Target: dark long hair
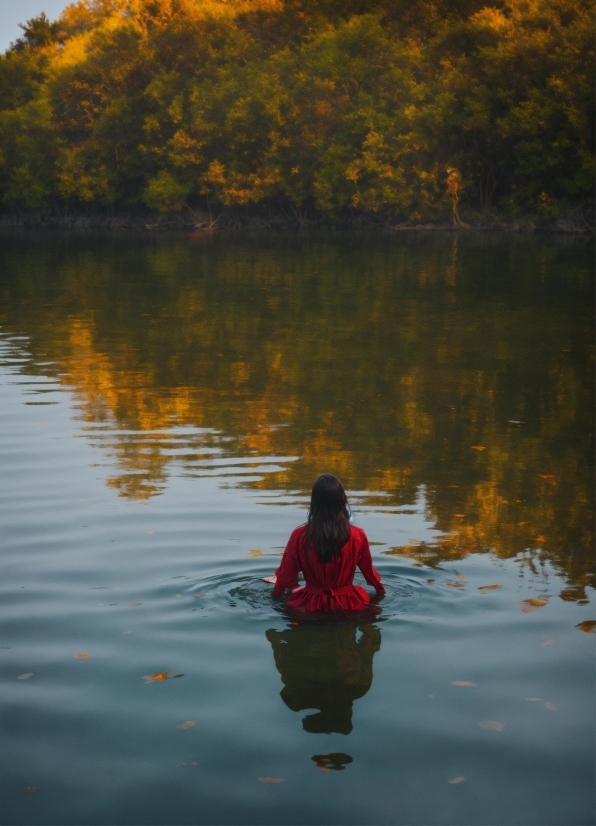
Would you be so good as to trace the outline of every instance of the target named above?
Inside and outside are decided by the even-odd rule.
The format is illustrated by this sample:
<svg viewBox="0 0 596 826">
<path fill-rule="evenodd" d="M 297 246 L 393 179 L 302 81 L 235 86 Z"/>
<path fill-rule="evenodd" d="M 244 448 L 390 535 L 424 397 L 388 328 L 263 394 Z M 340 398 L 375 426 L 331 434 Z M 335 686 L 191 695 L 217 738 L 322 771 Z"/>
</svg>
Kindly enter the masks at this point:
<svg viewBox="0 0 596 826">
<path fill-rule="evenodd" d="M 311 499 L 306 526 L 306 537 L 313 543 L 320 561 L 329 562 L 338 557 L 342 548 L 348 540 L 350 535 L 350 527 L 349 523 L 350 513 L 346 495 L 341 481 L 335 476 L 331 474 L 322 474 L 317 479 L 312 488 Z"/>
</svg>

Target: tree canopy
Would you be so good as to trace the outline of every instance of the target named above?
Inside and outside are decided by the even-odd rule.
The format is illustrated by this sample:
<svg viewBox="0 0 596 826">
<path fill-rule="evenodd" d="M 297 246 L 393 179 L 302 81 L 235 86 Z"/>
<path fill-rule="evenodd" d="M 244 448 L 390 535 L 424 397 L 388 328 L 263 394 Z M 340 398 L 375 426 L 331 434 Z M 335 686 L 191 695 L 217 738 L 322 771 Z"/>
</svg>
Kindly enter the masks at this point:
<svg viewBox="0 0 596 826">
<path fill-rule="evenodd" d="M 594 160 L 594 28 L 591 3 L 584 0 L 448 0 L 78 0 L 51 23 L 44 14 L 23 24 L 23 34 L 0 59 L 0 198 L 6 207 L 40 207 L 49 205 L 144 206 L 168 212 L 185 208 L 266 209 L 286 212 L 301 221 L 307 214 L 367 216 L 373 220 L 409 221 L 434 220 L 450 215 L 459 222 L 459 208 L 472 215 L 497 211 L 511 216 L 533 214 L 551 218 L 570 210 L 592 209 Z"/>
</svg>

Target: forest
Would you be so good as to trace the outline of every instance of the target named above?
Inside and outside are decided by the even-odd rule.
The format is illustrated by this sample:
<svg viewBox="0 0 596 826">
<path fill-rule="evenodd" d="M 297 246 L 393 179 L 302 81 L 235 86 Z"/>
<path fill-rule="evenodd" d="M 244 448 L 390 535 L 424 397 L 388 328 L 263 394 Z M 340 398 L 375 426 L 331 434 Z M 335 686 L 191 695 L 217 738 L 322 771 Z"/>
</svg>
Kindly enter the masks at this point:
<svg viewBox="0 0 596 826">
<path fill-rule="evenodd" d="M 42 15 L 23 24 L 21 37 L 0 57 L 0 197 L 2 211 L 43 210 L 59 213 L 122 209 L 217 216 L 282 215 L 301 226 L 346 221 L 393 226 L 443 221 L 452 226 L 491 220 L 554 222 L 567 215 L 586 228 L 594 222 L 594 28 L 592 3 L 587 0 L 409 0 L 81 0 L 68 6 L 55 22 Z"/>
</svg>

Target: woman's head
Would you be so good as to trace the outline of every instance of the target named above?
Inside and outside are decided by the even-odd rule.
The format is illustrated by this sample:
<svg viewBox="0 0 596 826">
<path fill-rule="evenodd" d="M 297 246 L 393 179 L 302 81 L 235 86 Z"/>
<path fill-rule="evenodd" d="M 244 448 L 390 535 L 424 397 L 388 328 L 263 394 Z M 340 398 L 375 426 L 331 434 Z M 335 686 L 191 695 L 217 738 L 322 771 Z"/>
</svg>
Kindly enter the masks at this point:
<svg viewBox="0 0 596 826">
<path fill-rule="evenodd" d="M 348 502 L 342 483 L 337 477 L 331 474 L 321 474 L 313 485 L 307 523 L 307 535 L 314 545 L 320 560 L 325 562 L 331 561 L 337 557 L 350 536 Z"/>
</svg>

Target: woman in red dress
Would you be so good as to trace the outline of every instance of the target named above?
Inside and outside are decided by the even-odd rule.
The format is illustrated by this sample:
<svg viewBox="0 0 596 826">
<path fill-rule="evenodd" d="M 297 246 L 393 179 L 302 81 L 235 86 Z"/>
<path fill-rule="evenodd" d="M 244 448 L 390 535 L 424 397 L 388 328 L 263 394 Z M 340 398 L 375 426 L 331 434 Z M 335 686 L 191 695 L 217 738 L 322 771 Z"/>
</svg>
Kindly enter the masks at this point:
<svg viewBox="0 0 596 826">
<path fill-rule="evenodd" d="M 281 595 L 288 588 L 293 592 L 287 597 L 287 604 L 300 611 L 324 612 L 335 611 L 357 611 L 365 609 L 370 603 L 370 597 L 364 589 L 352 584 L 356 566 L 360 569 L 367 583 L 376 589 L 377 594 L 384 594 L 384 589 L 380 577 L 373 567 L 368 540 L 363 529 L 350 525 L 347 498 L 340 480 L 331 474 L 323 474 L 314 482 L 307 522 L 292 532 L 276 575 L 265 580 L 274 583 L 273 595 Z M 298 573 L 302 571 L 306 585 L 298 587 Z"/>
</svg>

